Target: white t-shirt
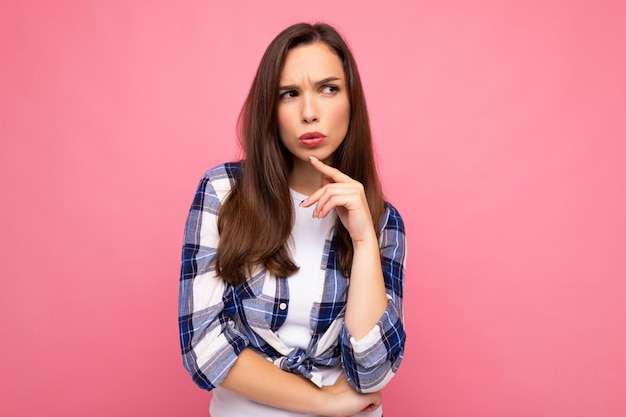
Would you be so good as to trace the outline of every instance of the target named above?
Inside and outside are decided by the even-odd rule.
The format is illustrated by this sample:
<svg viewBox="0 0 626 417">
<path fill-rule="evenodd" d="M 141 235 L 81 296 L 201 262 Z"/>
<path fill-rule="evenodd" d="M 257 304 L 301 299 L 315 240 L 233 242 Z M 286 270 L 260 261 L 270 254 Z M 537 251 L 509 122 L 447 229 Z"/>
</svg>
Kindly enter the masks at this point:
<svg viewBox="0 0 626 417">
<path fill-rule="evenodd" d="M 334 224 L 334 212 L 322 219 L 312 218 L 315 205 L 307 208 L 302 207 L 298 204 L 308 197 L 290 189 L 295 212 L 295 222 L 288 245 L 295 263 L 300 269 L 293 275 L 288 278 L 289 296 L 289 307 L 286 319 L 284 323 L 277 332 L 279 337 L 287 346 L 307 349 L 311 339 L 312 331 L 310 320 L 315 294 L 318 287 L 316 280 L 324 279 L 319 271 L 326 267 L 321 264 L 325 242 Z"/>
</svg>

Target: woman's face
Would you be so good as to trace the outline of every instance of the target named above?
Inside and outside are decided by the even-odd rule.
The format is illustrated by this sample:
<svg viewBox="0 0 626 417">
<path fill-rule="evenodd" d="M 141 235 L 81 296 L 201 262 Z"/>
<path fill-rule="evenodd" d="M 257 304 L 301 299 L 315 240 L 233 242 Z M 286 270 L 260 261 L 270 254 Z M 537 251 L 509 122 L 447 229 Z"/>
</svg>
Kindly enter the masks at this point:
<svg viewBox="0 0 626 417">
<path fill-rule="evenodd" d="M 328 160 L 343 141 L 347 133 L 350 119 L 350 106 L 345 77 L 341 60 L 331 48 L 324 43 L 319 42 L 300 46 L 288 51 L 279 84 L 279 101 L 277 113 L 280 140 L 295 158 L 308 162 L 311 155 L 321 160 Z"/>
</svg>

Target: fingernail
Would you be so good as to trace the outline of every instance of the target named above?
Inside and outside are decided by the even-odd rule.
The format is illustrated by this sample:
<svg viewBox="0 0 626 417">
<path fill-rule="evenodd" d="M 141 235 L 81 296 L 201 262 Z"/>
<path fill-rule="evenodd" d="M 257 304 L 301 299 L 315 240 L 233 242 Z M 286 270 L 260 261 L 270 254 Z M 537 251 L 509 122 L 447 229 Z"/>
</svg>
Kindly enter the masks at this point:
<svg viewBox="0 0 626 417">
<path fill-rule="evenodd" d="M 299 206 L 303 206 L 301 205 L 307 200 L 306 199 L 302 200 L 299 204 Z"/>
</svg>

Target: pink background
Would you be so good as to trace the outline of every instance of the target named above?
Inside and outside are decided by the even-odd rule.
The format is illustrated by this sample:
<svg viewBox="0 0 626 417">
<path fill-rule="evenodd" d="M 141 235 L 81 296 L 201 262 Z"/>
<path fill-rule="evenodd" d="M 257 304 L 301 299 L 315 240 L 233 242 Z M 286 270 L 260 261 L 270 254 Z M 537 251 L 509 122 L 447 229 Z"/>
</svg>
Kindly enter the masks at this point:
<svg viewBox="0 0 626 417">
<path fill-rule="evenodd" d="M 386 193 L 406 219 L 409 249 L 406 291 L 407 350 L 403 367 L 384 393 L 386 416 L 478 416 L 623 417 L 626 413 L 626 196 L 626 121 L 625 3 L 617 1 L 532 1 L 528 2 L 398 1 L 373 2 L 324 0 L 313 3 L 237 1 L 4 1 L 0 7 L 0 159 L 2 258 L 0 264 L 0 416 L 206 416 L 209 394 L 195 387 L 181 365 L 177 329 L 178 270 L 183 225 L 198 179 L 208 167 L 236 157 L 234 124 L 262 52 L 276 32 L 297 20 L 334 22 L 353 47 L 365 85 Z"/>
</svg>

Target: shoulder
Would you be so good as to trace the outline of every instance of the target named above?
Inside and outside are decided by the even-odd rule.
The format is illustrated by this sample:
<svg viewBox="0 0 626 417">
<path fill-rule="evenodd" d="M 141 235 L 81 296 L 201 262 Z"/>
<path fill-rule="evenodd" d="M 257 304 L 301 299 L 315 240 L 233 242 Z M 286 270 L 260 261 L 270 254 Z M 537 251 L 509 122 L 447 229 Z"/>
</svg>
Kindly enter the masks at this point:
<svg viewBox="0 0 626 417">
<path fill-rule="evenodd" d="M 203 174 L 199 184 L 198 191 L 202 193 L 217 194 L 221 201 L 227 192 L 228 193 L 240 177 L 241 174 L 242 164 L 241 160 L 236 162 L 228 162 L 212 167 Z"/>
<path fill-rule="evenodd" d="M 381 227 L 385 229 L 392 229 L 404 233 L 404 222 L 400 213 L 396 207 L 392 205 L 389 201 L 385 201 L 385 211 L 383 215 Z"/>
<path fill-rule="evenodd" d="M 242 161 L 237 161 L 235 162 L 227 162 L 213 167 L 208 170 L 203 174 L 202 179 L 204 181 L 217 182 L 226 180 L 234 183 L 240 177 L 242 166 Z"/>
<path fill-rule="evenodd" d="M 222 202 L 240 176 L 241 166 L 241 162 L 228 162 L 216 166 L 210 169 L 203 174 L 198 184 L 193 203 L 192 209 L 217 212 Z"/>
</svg>

